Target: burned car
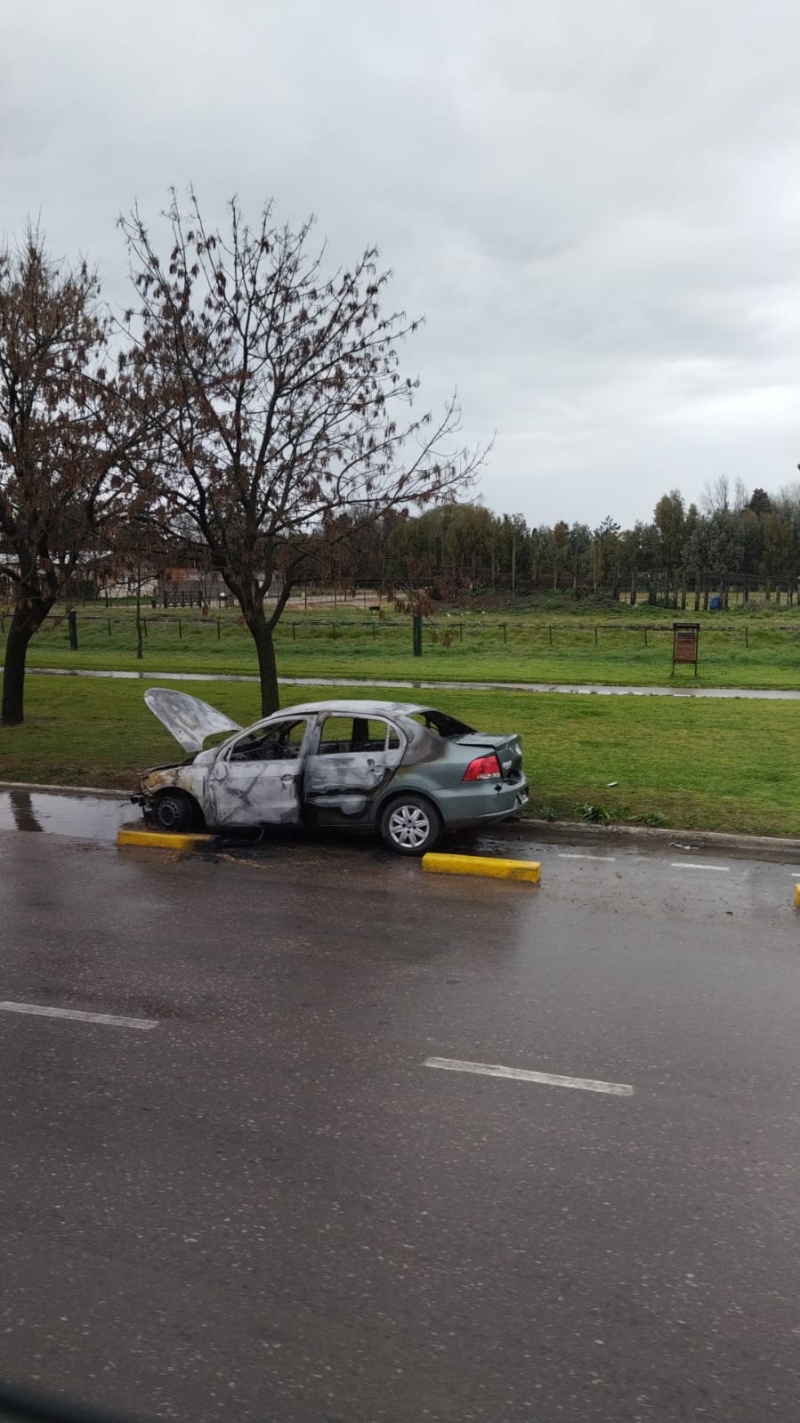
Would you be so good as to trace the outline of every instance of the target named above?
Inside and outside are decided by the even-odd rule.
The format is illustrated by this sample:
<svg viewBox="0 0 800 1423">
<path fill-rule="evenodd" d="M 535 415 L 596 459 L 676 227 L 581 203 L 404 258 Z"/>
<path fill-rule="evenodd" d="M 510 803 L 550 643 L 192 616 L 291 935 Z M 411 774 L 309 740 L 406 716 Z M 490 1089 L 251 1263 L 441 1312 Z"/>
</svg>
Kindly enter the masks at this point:
<svg viewBox="0 0 800 1423">
<path fill-rule="evenodd" d="M 190 755 L 184 762 L 143 772 L 135 800 L 159 829 L 176 832 L 204 826 L 211 828 L 270 827 L 331 828 L 380 833 L 388 847 L 401 854 L 420 855 L 434 847 L 445 831 L 492 824 L 520 810 L 529 799 L 519 736 L 480 733 L 443 712 L 422 705 L 362 700 L 328 701 L 290 707 L 244 729 L 205 702 L 183 693 L 162 688 L 147 690 L 144 701 Z M 203 749 L 212 734 L 234 732 L 218 745 Z"/>
</svg>

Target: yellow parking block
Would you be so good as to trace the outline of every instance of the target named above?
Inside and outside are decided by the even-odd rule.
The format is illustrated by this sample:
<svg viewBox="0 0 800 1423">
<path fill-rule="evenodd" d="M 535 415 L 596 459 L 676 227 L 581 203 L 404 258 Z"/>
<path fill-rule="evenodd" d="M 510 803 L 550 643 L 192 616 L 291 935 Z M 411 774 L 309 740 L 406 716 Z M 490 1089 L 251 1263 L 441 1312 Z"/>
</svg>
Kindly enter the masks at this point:
<svg viewBox="0 0 800 1423">
<path fill-rule="evenodd" d="M 794 887 L 794 901 L 795 907 L 800 908 L 800 883 L 796 883 Z"/>
<path fill-rule="evenodd" d="M 539 862 L 442 853 L 429 853 L 422 856 L 422 870 L 433 873 L 478 876 L 538 883 L 541 877 L 541 866 Z"/>
<path fill-rule="evenodd" d="M 181 851 L 208 850 L 213 849 L 219 842 L 219 836 L 202 833 L 183 833 L 185 834 L 121 829 L 118 833 L 117 840 L 118 845 L 164 848 Z"/>
</svg>

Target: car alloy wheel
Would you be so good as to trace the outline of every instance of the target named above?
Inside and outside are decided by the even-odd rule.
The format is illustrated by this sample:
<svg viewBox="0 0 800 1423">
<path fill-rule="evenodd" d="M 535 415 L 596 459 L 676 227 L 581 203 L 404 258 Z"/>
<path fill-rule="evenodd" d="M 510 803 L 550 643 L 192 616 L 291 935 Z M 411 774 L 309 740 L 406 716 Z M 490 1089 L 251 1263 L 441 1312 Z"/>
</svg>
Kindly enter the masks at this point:
<svg viewBox="0 0 800 1423">
<path fill-rule="evenodd" d="M 394 851 L 408 855 L 420 855 L 431 849 L 440 837 L 442 829 L 441 819 L 435 807 L 422 797 L 409 796 L 391 803 L 383 814 L 381 826 L 384 842 Z"/>
</svg>

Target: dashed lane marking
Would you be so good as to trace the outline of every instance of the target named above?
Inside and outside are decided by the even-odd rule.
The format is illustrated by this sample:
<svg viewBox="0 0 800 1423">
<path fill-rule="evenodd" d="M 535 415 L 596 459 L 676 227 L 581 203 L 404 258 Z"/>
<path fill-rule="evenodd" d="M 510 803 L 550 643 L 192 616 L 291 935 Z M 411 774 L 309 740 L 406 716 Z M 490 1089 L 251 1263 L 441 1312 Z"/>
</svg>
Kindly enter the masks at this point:
<svg viewBox="0 0 800 1423">
<path fill-rule="evenodd" d="M 686 862 L 672 862 L 670 867 L 675 868 L 696 871 L 703 871 L 729 873 L 731 867 L 707 864 L 701 864 Z"/>
<path fill-rule="evenodd" d="M 151 1030 L 158 1026 L 157 1020 L 136 1018 L 107 1014 L 102 1014 L 64 1008 L 9 1001 L 0 1001 L 0 1010 L 16 1013 L 66 1019 L 111 1026 L 142 1030 Z"/>
<path fill-rule="evenodd" d="M 498 1065 L 432 1057 L 424 1060 L 423 1066 L 437 1069 L 518 1080 L 546 1085 L 601 1093 L 619 1096 L 632 1096 L 635 1090 L 631 1085 L 559 1075 Z"/>
<path fill-rule="evenodd" d="M 591 860 L 609 862 L 616 862 L 616 856 L 607 856 L 578 853 L 558 852 L 558 857 L 573 860 Z"/>
</svg>

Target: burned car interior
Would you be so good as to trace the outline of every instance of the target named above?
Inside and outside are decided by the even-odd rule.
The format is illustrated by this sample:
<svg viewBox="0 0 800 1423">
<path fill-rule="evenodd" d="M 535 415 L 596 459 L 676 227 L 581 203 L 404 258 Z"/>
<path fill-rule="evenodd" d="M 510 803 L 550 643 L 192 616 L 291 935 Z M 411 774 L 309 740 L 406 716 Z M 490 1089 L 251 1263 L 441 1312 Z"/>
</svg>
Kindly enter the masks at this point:
<svg viewBox="0 0 800 1423">
<path fill-rule="evenodd" d="M 299 756 L 304 737 L 306 725 L 305 721 L 290 721 L 268 729 L 262 729 L 254 731 L 241 738 L 234 746 L 230 754 L 230 761 L 239 761 L 296 760 Z"/>
</svg>

